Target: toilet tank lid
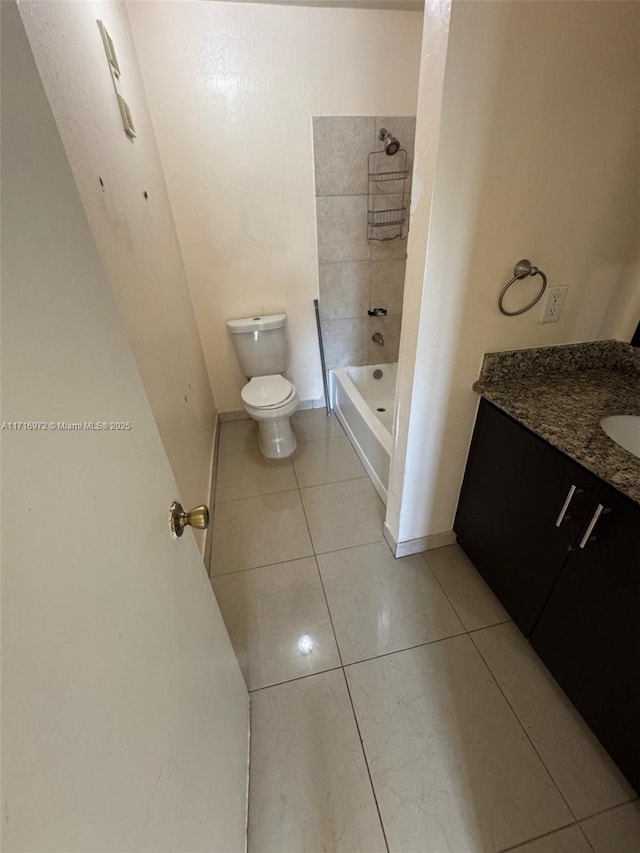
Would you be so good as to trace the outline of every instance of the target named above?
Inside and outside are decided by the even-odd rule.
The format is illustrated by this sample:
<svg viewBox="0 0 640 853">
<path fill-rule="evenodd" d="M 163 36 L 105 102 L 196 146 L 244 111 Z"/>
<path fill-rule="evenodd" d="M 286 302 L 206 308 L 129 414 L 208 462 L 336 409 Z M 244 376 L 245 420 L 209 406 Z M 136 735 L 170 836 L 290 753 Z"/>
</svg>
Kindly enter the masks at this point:
<svg viewBox="0 0 640 853">
<path fill-rule="evenodd" d="M 263 315 L 226 321 L 227 327 L 231 334 L 239 334 L 257 331 L 264 331 L 282 328 L 286 322 L 286 314 L 281 313 L 279 314 Z"/>
</svg>

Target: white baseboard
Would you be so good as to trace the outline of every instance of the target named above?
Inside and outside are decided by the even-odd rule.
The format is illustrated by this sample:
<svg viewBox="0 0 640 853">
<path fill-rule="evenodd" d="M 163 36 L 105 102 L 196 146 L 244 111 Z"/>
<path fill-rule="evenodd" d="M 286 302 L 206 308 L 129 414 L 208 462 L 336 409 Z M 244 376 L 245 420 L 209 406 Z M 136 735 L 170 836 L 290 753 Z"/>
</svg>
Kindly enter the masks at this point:
<svg viewBox="0 0 640 853">
<path fill-rule="evenodd" d="M 396 542 L 385 521 L 383 528 L 383 535 L 394 556 L 398 558 L 439 548 L 454 544 L 457 540 L 456 533 L 452 530 L 430 535 L 410 540 Z"/>
</svg>

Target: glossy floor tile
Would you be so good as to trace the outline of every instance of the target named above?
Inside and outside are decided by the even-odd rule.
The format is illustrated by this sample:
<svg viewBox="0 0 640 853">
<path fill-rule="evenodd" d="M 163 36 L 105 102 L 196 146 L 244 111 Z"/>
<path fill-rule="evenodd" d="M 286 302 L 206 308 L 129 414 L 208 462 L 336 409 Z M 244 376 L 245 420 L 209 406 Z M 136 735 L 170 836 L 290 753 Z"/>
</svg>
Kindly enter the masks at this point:
<svg viewBox="0 0 640 853">
<path fill-rule="evenodd" d="M 456 612 L 468 631 L 507 621 L 511 619 L 489 587 L 458 545 L 453 545 L 426 552 L 424 558 L 443 588 Z"/>
<path fill-rule="evenodd" d="M 385 542 L 328 553 L 317 557 L 342 659 L 345 664 L 384 654 L 464 632 L 464 628 L 425 562 L 418 554 L 395 560 Z"/>
<path fill-rule="evenodd" d="M 391 853 L 439 853 L 443 851 L 499 851 L 573 822 L 572 815 L 468 636 L 461 636 L 346 667 L 348 681 Z"/>
<path fill-rule="evenodd" d="M 578 825 L 573 825 L 510 849 L 515 853 L 593 853 L 592 849 Z"/>
<path fill-rule="evenodd" d="M 384 518 L 384 507 L 368 478 L 360 479 L 322 485 L 301 489 L 301 495 L 315 551 L 317 554 L 382 540 L 382 526 Z"/>
<path fill-rule="evenodd" d="M 274 563 L 287 561 L 312 555 L 313 551 L 301 502 L 299 491 L 295 490 L 216 504 L 214 513 L 211 570 L 213 576 Z"/>
<path fill-rule="evenodd" d="M 576 818 L 581 818 L 633 799 L 635 794 L 613 762 L 554 679 L 515 625 L 508 623 L 472 633 L 473 640 L 568 803 Z"/>
<path fill-rule="evenodd" d="M 220 425 L 220 435 L 218 449 L 219 456 L 225 455 L 229 453 L 237 453 L 245 451 L 252 451 L 258 449 L 258 423 L 251 419 L 236 420 L 238 421 L 224 422 Z"/>
<path fill-rule="evenodd" d="M 366 477 L 366 472 L 351 445 L 350 441 L 345 437 L 338 437 L 323 440 L 300 442 L 292 458 L 294 468 L 299 487 L 304 487 Z"/>
<path fill-rule="evenodd" d="M 266 458 L 257 448 L 237 453 L 220 455 L 218 462 L 216 497 L 217 502 L 291 490 L 298 487 L 292 464 L 290 459 L 275 460 Z"/>
<path fill-rule="evenodd" d="M 296 412 L 292 417 L 291 423 L 298 442 L 324 439 L 344 436 L 344 432 L 336 416 L 328 417 L 324 408 Z"/>
<path fill-rule="evenodd" d="M 596 853 L 638 853 L 640 849 L 640 803 L 636 801 L 616 808 L 582 821 L 581 825 L 595 852 Z"/>
<path fill-rule="evenodd" d="M 249 691 L 340 666 L 340 661 L 316 563 L 314 557 L 268 566 L 213 578 L 214 591 Z"/>
<path fill-rule="evenodd" d="M 299 445 L 294 458 L 274 465 L 258 456 L 256 423 L 249 421 L 226 422 L 221 427 L 216 501 L 213 514 L 212 583 L 252 696 L 249 853 L 385 853 L 483 853 L 512 850 L 524 853 L 640 853 L 640 813 L 637 801 L 622 803 L 635 796 L 458 545 L 395 561 L 382 538 L 384 507 L 352 451 L 336 418 L 327 418 L 323 409 L 297 412 L 292 421 Z M 357 478 L 321 482 L 348 474 Z M 264 489 L 269 493 L 232 497 Z"/>
<path fill-rule="evenodd" d="M 342 670 L 336 670 L 252 693 L 251 706 L 252 721 L 249 806 L 249 853 L 385 853 L 386 847 Z"/>
</svg>

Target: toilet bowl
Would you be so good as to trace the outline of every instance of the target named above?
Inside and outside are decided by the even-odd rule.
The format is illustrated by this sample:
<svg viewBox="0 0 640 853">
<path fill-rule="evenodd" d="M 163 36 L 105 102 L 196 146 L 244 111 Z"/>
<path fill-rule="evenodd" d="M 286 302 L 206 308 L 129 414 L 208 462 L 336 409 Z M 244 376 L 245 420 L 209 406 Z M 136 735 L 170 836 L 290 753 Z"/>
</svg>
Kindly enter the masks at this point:
<svg viewBox="0 0 640 853">
<path fill-rule="evenodd" d="M 296 409 L 300 400 L 294 385 L 281 374 L 253 378 L 242 388 L 241 395 L 244 409 L 250 417 L 258 422 L 259 432 L 258 442 L 260 451 L 268 458 L 286 458 L 295 451 L 297 444 L 289 419 Z"/>
<path fill-rule="evenodd" d="M 249 380 L 241 390 L 242 404 L 248 415 L 259 424 L 259 449 L 265 457 L 275 459 L 289 456 L 296 450 L 296 440 L 290 424 L 290 418 L 297 408 L 299 398 L 294 385 L 282 375 L 287 365 L 286 314 L 275 314 L 226 321 L 240 366 L 244 374 Z"/>
</svg>

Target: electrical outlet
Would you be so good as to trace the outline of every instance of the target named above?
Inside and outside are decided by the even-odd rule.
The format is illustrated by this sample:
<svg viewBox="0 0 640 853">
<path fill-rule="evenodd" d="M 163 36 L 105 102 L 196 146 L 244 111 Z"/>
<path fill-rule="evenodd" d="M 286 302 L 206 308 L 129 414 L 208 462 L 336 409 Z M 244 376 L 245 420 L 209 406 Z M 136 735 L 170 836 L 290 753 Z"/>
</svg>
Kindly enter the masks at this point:
<svg viewBox="0 0 640 853">
<path fill-rule="evenodd" d="M 540 324 L 557 322 L 560 317 L 568 289 L 568 286 L 557 286 L 548 288 L 542 312 L 539 321 Z"/>
</svg>

